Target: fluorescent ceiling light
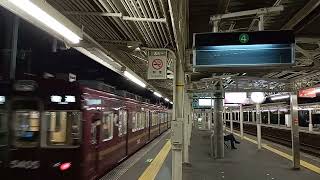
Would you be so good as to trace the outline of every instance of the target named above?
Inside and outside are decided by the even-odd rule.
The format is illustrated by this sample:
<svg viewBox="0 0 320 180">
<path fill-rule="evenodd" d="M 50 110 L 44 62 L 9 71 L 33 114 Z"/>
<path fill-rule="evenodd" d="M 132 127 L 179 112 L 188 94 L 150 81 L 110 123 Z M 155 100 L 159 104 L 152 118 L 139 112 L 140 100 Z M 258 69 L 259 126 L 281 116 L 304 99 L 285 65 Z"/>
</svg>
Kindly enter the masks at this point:
<svg viewBox="0 0 320 180">
<path fill-rule="evenodd" d="M 165 98 L 165 101 L 169 102 L 170 100 L 167 98 Z"/>
<path fill-rule="evenodd" d="M 69 41 L 74 44 L 78 44 L 80 42 L 81 38 L 73 32 L 44 11 L 29 0 L 9 0 L 9 2 L 10 2 L 23 11 L 39 21 L 68 40 Z"/>
<path fill-rule="evenodd" d="M 263 103 L 265 100 L 265 94 L 262 92 L 252 92 L 251 94 L 251 98 L 252 102 L 256 103 L 257 104 Z"/>
<path fill-rule="evenodd" d="M 154 96 L 155 95 L 159 97 L 163 97 L 162 96 L 160 93 L 156 92 L 154 92 Z"/>
<path fill-rule="evenodd" d="M 125 76 L 133 82 L 139 85 L 144 88 L 146 87 L 146 84 L 144 83 L 133 75 L 127 71 L 124 71 L 124 76 Z"/>
<path fill-rule="evenodd" d="M 173 104 L 173 102 L 170 102 L 170 104 Z"/>
<path fill-rule="evenodd" d="M 277 100 L 286 99 L 290 97 L 289 95 L 282 95 L 280 96 L 275 96 L 271 97 L 272 102 L 273 101 Z"/>
<path fill-rule="evenodd" d="M 106 55 L 103 56 L 107 57 L 109 57 L 105 59 L 107 60 L 102 59 L 86 49 L 82 47 L 76 47 L 74 48 L 83 54 L 99 63 L 108 68 L 114 71 L 115 72 L 120 73 L 122 72 L 121 69 L 122 66 L 112 60 L 112 58 Z M 110 62 L 111 60 L 113 62 Z M 110 61 L 108 61 L 109 59 Z"/>
</svg>

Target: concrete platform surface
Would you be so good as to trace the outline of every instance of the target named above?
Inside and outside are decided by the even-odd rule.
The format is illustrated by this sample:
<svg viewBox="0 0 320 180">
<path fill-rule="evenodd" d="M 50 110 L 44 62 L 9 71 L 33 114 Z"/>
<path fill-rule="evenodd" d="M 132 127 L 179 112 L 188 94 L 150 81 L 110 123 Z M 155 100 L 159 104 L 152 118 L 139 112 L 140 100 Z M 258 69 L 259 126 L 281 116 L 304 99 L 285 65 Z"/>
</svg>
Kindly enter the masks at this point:
<svg viewBox="0 0 320 180">
<path fill-rule="evenodd" d="M 208 131 L 200 131 L 194 128 L 192 134 L 190 153 L 191 167 L 183 167 L 183 180 L 223 180 L 227 179 L 232 180 L 275 180 L 279 179 L 284 180 L 288 179 L 293 180 L 320 180 L 320 175 L 304 168 L 300 170 L 291 170 L 291 161 L 290 161 L 272 152 L 265 149 L 258 151 L 256 145 L 245 140 L 241 141 L 241 144 L 236 146 L 238 150 L 225 149 L 225 158 L 218 160 L 212 159 L 210 156 L 210 140 Z"/>
</svg>

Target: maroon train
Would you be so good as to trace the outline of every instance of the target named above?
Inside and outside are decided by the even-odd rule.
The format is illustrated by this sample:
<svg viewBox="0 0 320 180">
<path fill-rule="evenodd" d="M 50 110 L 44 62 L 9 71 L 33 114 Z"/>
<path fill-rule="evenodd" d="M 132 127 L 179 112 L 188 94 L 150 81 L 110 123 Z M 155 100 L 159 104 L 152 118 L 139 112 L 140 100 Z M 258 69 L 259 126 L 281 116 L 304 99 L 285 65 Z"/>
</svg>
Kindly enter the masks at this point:
<svg viewBox="0 0 320 180">
<path fill-rule="evenodd" d="M 88 81 L 71 83 L 61 80 L 42 80 L 40 81 L 17 81 L 13 83 L 0 83 L 0 165 L 1 177 L 7 177 L 4 179 L 32 179 L 36 180 L 51 179 L 81 179 L 86 180 L 97 179 L 113 168 L 121 161 L 158 136 L 170 127 L 171 115 L 170 110 L 150 103 L 138 96 L 122 91 L 117 91 L 113 88 L 101 83 Z"/>
</svg>

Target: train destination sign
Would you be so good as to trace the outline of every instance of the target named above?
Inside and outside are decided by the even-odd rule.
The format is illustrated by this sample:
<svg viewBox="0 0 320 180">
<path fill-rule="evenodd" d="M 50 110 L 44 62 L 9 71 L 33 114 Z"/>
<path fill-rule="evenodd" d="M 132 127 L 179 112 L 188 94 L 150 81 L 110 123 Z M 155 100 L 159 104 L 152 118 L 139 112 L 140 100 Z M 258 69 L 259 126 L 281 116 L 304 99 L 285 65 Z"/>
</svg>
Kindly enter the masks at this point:
<svg viewBox="0 0 320 180">
<path fill-rule="evenodd" d="M 295 41 L 293 32 L 289 30 L 283 31 L 268 31 L 246 32 L 216 33 L 195 33 L 193 39 L 193 65 L 195 69 L 213 67 L 232 67 L 236 68 L 251 67 L 264 67 L 269 66 L 290 65 L 294 64 L 294 49 Z"/>
</svg>

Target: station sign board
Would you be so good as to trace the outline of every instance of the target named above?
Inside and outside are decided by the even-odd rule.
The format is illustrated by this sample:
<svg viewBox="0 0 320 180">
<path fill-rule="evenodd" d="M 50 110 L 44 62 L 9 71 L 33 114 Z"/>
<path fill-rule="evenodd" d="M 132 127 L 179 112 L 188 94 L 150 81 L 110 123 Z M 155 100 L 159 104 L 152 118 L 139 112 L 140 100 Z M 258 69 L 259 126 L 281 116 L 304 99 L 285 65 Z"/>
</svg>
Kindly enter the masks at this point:
<svg viewBox="0 0 320 180">
<path fill-rule="evenodd" d="M 223 68 L 230 67 L 236 68 L 258 67 L 288 65 L 294 65 L 294 52 L 295 40 L 293 32 L 289 30 L 284 30 L 282 31 L 268 31 L 246 32 L 210 33 L 195 33 L 193 39 L 193 67 L 197 69 L 214 67 L 215 68 L 219 67 Z"/>
<path fill-rule="evenodd" d="M 167 79 L 167 51 L 162 51 L 156 50 L 154 51 L 149 51 L 148 56 L 148 79 Z"/>
</svg>

